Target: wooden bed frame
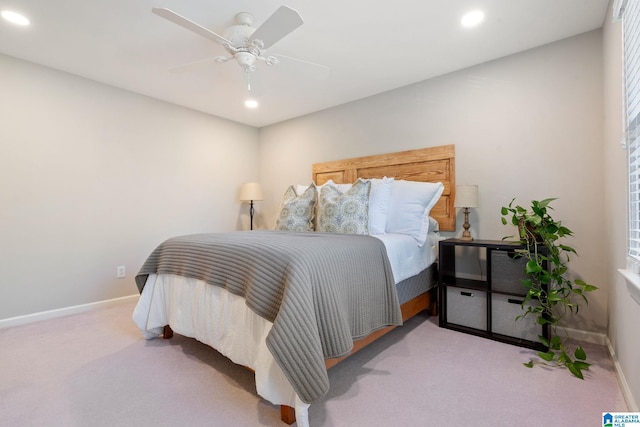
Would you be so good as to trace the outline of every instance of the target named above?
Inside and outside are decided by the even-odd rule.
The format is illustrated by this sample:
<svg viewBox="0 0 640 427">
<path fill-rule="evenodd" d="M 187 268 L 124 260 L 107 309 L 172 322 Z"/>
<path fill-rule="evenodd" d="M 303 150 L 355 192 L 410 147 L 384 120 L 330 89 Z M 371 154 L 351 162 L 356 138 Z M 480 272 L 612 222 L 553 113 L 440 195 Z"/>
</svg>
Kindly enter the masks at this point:
<svg viewBox="0 0 640 427">
<path fill-rule="evenodd" d="M 319 186 L 331 179 L 336 183 L 352 183 L 358 178 L 372 178 L 393 177 L 397 179 L 425 182 L 443 182 L 444 191 L 440 199 L 430 213 L 439 223 L 441 231 L 455 231 L 455 211 L 454 207 L 455 191 L 455 149 L 454 144 L 420 149 L 313 164 L 312 179 Z M 431 315 L 436 315 L 436 298 L 435 288 L 401 305 L 403 322 L 427 309 Z M 337 358 L 326 359 L 325 364 L 328 369 L 360 350 L 392 330 L 396 327 L 391 325 L 354 342 L 354 346 L 350 354 Z M 296 421 L 295 408 L 281 404 L 281 420 L 290 425 Z M 165 326 L 164 338 L 169 338 L 174 334 L 169 326 Z"/>
</svg>

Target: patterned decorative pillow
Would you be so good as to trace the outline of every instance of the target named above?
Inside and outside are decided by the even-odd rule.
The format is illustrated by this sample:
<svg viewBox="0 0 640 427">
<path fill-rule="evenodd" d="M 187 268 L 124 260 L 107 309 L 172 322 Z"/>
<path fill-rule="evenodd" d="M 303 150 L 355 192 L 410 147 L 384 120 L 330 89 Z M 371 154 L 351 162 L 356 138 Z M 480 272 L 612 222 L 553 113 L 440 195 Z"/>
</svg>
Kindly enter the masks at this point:
<svg viewBox="0 0 640 427">
<path fill-rule="evenodd" d="M 317 191 L 315 185 L 311 184 L 301 195 L 297 194 L 293 185 L 288 188 L 284 194 L 279 214 L 276 220 L 275 229 L 283 231 L 313 231 L 313 222 L 317 197 Z"/>
<path fill-rule="evenodd" d="M 318 214 L 316 231 L 323 232 L 330 232 L 352 234 L 368 234 L 368 226 L 369 194 L 371 186 L 371 182 L 358 179 L 348 191 L 343 193 L 334 185 L 328 183 L 323 186 L 318 201 Z"/>
</svg>

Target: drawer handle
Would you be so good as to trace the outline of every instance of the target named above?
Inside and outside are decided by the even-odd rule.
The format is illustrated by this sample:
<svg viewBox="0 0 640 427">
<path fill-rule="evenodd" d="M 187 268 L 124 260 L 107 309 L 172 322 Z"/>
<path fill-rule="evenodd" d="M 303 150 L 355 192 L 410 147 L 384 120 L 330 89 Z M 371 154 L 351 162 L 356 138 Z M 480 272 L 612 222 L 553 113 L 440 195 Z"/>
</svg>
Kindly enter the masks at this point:
<svg viewBox="0 0 640 427">
<path fill-rule="evenodd" d="M 473 297 L 474 295 L 474 294 L 470 292 L 466 292 L 462 291 L 459 293 L 464 296 Z"/>
<path fill-rule="evenodd" d="M 521 305 L 524 301 L 515 299 L 511 299 L 511 298 L 507 300 L 508 302 L 509 303 Z"/>
</svg>

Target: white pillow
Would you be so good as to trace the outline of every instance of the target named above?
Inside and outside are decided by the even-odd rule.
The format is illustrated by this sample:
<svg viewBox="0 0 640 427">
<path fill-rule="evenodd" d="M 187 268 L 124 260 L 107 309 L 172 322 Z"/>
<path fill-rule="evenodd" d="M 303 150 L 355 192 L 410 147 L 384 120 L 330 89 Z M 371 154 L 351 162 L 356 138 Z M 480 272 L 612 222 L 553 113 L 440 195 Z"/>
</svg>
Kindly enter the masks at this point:
<svg viewBox="0 0 640 427">
<path fill-rule="evenodd" d="M 333 180 L 329 180 L 324 184 L 317 186 L 316 184 L 316 188 L 318 193 L 319 194 L 321 190 L 324 185 L 331 184 L 335 186 L 341 193 L 345 193 L 346 192 L 351 188 L 352 184 L 336 184 Z M 304 192 L 308 187 L 307 185 L 296 184 L 296 192 L 299 194 L 303 194 Z"/>
<path fill-rule="evenodd" d="M 429 225 L 428 232 L 439 232 L 439 225 L 438 221 L 434 218 L 430 216 L 429 217 Z"/>
<path fill-rule="evenodd" d="M 442 194 L 445 186 L 441 183 L 431 183 L 400 180 L 394 180 L 391 187 L 391 193 L 388 211 L 387 210 L 386 232 L 410 235 L 418 242 L 419 246 L 423 246 L 426 240 L 429 227 L 429 213 Z"/>
<path fill-rule="evenodd" d="M 369 180 L 371 183 L 371 187 L 369 197 L 369 234 L 373 235 L 386 233 L 386 224 L 387 214 L 394 178 L 385 177 L 380 179 L 375 178 Z"/>
<path fill-rule="evenodd" d="M 295 192 L 300 195 L 304 193 L 308 188 L 310 186 L 306 185 L 297 184 L 295 187 Z M 320 187 L 318 186 L 316 186 L 316 188 L 318 192 L 320 191 Z"/>
</svg>

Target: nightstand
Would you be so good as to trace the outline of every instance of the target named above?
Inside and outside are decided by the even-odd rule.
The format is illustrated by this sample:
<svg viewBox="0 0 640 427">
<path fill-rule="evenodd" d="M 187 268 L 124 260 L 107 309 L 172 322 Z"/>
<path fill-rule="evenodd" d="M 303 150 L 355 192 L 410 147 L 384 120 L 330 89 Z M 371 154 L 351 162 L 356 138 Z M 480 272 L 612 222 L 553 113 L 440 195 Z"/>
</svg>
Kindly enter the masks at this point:
<svg viewBox="0 0 640 427">
<path fill-rule="evenodd" d="M 539 325 L 534 317 L 530 316 L 516 320 L 517 316 L 523 314 L 522 304 L 528 288 L 521 281 L 526 278 L 525 270 L 526 258 L 516 256 L 516 251 L 525 248 L 519 243 L 489 240 L 464 241 L 457 239 L 447 239 L 439 243 L 439 272 L 438 276 L 439 326 L 533 349 L 546 350 L 538 340 L 538 336 L 549 337 L 548 325 Z M 478 263 L 485 266 L 481 269 L 484 273 L 479 276 L 471 276 L 462 272 L 462 266 L 476 265 Z"/>
</svg>

